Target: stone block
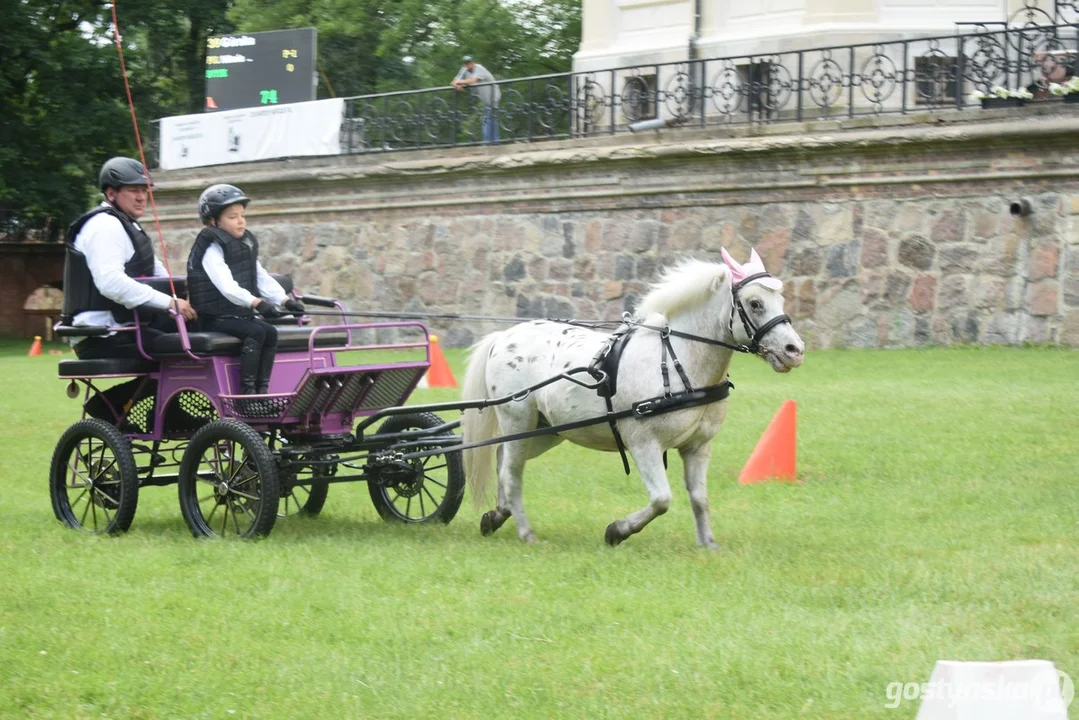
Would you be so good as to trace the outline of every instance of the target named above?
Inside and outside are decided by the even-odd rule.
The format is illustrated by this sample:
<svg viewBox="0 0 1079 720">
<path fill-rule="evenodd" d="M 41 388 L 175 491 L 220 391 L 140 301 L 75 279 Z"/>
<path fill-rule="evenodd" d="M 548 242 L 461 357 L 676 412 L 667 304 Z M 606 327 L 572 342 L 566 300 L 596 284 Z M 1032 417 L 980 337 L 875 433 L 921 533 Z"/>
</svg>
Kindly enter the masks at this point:
<svg viewBox="0 0 1079 720">
<path fill-rule="evenodd" d="M 826 267 L 830 278 L 841 278 L 852 277 L 857 274 L 861 244 L 858 240 L 828 247 L 826 251 Z"/>
<path fill-rule="evenodd" d="M 1059 314 L 1059 285 L 1056 281 L 1046 280 L 1030 285 L 1027 290 L 1026 299 L 1026 306 L 1030 314 L 1034 316 L 1047 316 Z"/>
<path fill-rule="evenodd" d="M 928 274 L 922 274 L 915 278 L 913 284 L 908 300 L 909 305 L 912 310 L 916 312 L 928 312 L 933 310 L 935 306 L 935 295 L 937 284 L 937 279 L 934 275 Z"/>
<path fill-rule="evenodd" d="M 901 240 L 898 249 L 898 259 L 899 263 L 909 268 L 917 270 L 927 270 L 931 268 L 935 257 L 936 251 L 935 247 L 923 237 L 916 235 L 910 235 Z"/>
<path fill-rule="evenodd" d="M 846 203 L 841 204 L 825 203 L 822 207 L 819 229 L 816 240 L 822 245 L 832 245 L 851 242 L 854 238 L 852 206 Z"/>
<path fill-rule="evenodd" d="M 1027 276 L 1030 281 L 1035 281 L 1047 278 L 1055 278 L 1058 272 L 1059 260 L 1059 246 L 1054 243 L 1039 243 L 1032 248 L 1028 257 L 1027 266 Z"/>
<path fill-rule="evenodd" d="M 943 275 L 969 273 L 973 272 L 980 254 L 976 248 L 964 245 L 946 245 L 939 250 L 939 269 Z"/>
<path fill-rule="evenodd" d="M 822 252 L 820 248 L 814 245 L 804 247 L 800 247 L 792 251 L 791 258 L 788 267 L 788 274 L 795 277 L 808 276 L 816 276 L 820 271 L 822 264 Z"/>
<path fill-rule="evenodd" d="M 937 245 L 964 241 L 965 237 L 966 219 L 957 209 L 949 208 L 942 211 L 932 223 L 930 238 Z"/>
<path fill-rule="evenodd" d="M 862 235 L 862 246 L 861 265 L 866 268 L 875 268 L 885 266 L 888 262 L 888 237 L 883 231 L 873 228 L 867 228 Z"/>
</svg>

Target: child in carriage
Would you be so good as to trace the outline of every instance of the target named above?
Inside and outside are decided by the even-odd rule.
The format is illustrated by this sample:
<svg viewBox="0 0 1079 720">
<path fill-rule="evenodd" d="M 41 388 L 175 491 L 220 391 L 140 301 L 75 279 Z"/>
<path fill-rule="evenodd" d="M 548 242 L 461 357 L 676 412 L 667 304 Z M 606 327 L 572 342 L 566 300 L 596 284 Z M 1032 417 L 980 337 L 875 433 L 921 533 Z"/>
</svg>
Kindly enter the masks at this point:
<svg viewBox="0 0 1079 720">
<path fill-rule="evenodd" d="M 209 186 L 201 195 L 198 206 L 199 216 L 205 227 L 197 237 L 188 259 L 187 274 L 189 301 L 199 314 L 200 329 L 234 336 L 242 341 L 240 360 L 241 378 L 241 394 L 266 394 L 277 348 L 277 329 L 269 320 L 286 316 L 277 306 L 282 305 L 288 312 L 298 315 L 304 312 L 303 304 L 287 296 L 281 285 L 272 278 L 258 261 L 258 240 L 246 227 L 245 212 L 249 199 L 239 188 L 224 183 Z"/>
</svg>

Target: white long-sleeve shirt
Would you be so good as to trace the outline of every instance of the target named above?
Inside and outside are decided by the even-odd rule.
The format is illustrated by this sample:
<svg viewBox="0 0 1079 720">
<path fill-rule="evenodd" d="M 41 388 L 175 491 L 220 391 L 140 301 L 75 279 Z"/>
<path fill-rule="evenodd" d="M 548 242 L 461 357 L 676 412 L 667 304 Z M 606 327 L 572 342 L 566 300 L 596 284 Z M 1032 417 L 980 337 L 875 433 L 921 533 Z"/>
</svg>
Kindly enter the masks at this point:
<svg viewBox="0 0 1079 720">
<path fill-rule="evenodd" d="M 107 213 L 98 213 L 83 225 L 74 242 L 74 248 L 84 255 L 95 286 L 103 296 L 128 308 L 133 308 L 145 305 L 165 311 L 171 303 L 171 297 L 127 276 L 123 267 L 134 255 L 135 249 L 119 219 Z M 111 310 L 91 310 L 77 314 L 73 320 L 75 326 L 118 326 Z M 154 276 L 166 276 L 167 272 L 162 263 L 155 257 L 154 264 Z M 76 342 L 82 338 L 73 338 Z"/>
<path fill-rule="evenodd" d="M 209 245 L 203 256 L 202 263 L 203 269 L 218 291 L 234 304 L 250 308 L 255 300 L 254 296 L 236 282 L 225 260 L 221 247 L 216 242 Z M 281 304 L 288 298 L 282 286 L 262 267 L 261 263 L 256 262 L 256 275 L 257 287 L 260 297 L 274 304 Z"/>
</svg>

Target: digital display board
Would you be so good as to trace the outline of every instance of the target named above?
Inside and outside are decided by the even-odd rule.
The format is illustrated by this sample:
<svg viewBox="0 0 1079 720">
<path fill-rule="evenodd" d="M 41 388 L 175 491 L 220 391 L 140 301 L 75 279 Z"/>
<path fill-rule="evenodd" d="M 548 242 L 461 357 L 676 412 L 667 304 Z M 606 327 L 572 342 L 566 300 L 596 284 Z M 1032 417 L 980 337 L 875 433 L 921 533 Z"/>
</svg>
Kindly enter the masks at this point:
<svg viewBox="0 0 1079 720">
<path fill-rule="evenodd" d="M 317 32 L 315 28 L 296 29 L 215 36 L 208 38 L 206 60 L 206 111 L 238 109 L 258 106 L 310 101 L 316 98 L 316 68 Z"/>
</svg>

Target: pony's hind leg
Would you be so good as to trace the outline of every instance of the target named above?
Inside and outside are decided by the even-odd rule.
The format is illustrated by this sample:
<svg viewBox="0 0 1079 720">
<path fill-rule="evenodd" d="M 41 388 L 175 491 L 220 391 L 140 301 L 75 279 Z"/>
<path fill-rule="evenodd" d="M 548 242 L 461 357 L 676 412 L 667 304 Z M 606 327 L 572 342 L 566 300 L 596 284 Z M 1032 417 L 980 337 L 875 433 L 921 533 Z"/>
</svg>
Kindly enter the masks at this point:
<svg viewBox="0 0 1079 720">
<path fill-rule="evenodd" d="M 612 546 L 616 546 L 631 535 L 639 532 L 656 517 L 667 512 L 671 501 L 671 492 L 663 462 L 663 452 L 658 447 L 632 453 L 650 498 L 649 505 L 623 519 L 613 522 L 606 528 L 605 541 Z"/>
<path fill-rule="evenodd" d="M 480 527 L 482 536 L 489 536 L 499 529 L 512 514 L 511 508 L 506 500 L 504 486 L 501 480 L 501 470 L 503 458 L 503 446 L 499 445 L 496 450 L 497 460 L 497 466 L 499 478 L 497 484 L 497 501 L 496 508 L 485 512 L 481 517 Z"/>
<path fill-rule="evenodd" d="M 531 544 L 537 541 L 523 508 L 523 470 L 528 455 L 524 440 L 503 444 L 499 449 L 498 476 L 498 506 L 493 510 L 485 513 L 481 521 L 481 532 L 485 535 L 489 535 L 499 528 L 510 516 L 514 517 L 520 539 Z"/>
<path fill-rule="evenodd" d="M 679 450 L 684 466 L 684 483 L 690 498 L 696 529 L 698 543 L 703 547 L 714 549 L 720 549 L 714 538 L 710 522 L 707 486 L 707 471 L 710 460 L 712 445 L 710 440 L 698 446 Z"/>
</svg>

